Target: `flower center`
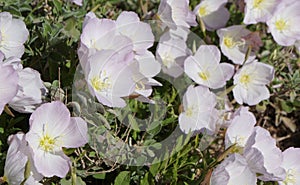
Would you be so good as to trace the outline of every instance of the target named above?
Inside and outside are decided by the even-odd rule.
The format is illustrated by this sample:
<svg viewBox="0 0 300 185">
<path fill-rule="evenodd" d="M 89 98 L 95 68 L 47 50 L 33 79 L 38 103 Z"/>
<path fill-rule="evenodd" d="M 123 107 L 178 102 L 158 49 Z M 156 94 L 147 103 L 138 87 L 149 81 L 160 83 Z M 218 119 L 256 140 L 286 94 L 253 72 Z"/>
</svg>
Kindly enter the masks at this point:
<svg viewBox="0 0 300 185">
<path fill-rule="evenodd" d="M 46 134 L 46 135 L 43 136 L 40 140 L 39 146 L 46 152 L 48 152 L 53 151 L 53 150 L 55 146 L 55 138 L 52 138 Z"/>
<path fill-rule="evenodd" d="M 282 19 L 280 19 L 275 22 L 275 26 L 277 30 L 282 31 L 286 29 L 287 27 L 287 22 Z"/>
<path fill-rule="evenodd" d="M 264 0 L 254 0 L 253 4 L 254 8 L 259 8 L 261 4 Z"/>
<path fill-rule="evenodd" d="M 235 45 L 235 43 L 231 37 L 224 37 L 224 40 L 223 41 L 225 46 L 229 48 L 233 48 Z"/>
<path fill-rule="evenodd" d="M 249 84 L 251 79 L 250 76 L 247 74 L 243 74 L 240 78 L 240 83 L 241 83 L 246 86 L 248 85 L 248 82 Z"/>
<path fill-rule="evenodd" d="M 174 62 L 174 58 L 169 55 L 165 55 L 162 59 L 162 62 L 164 66 L 168 68 L 171 67 Z"/>
<path fill-rule="evenodd" d="M 285 185 L 289 184 L 296 184 L 297 172 L 297 171 L 293 169 L 289 169 L 287 170 L 286 179 L 283 181 Z"/>
<path fill-rule="evenodd" d="M 109 77 L 106 77 L 102 79 L 98 76 L 94 76 L 91 80 L 91 84 L 94 89 L 98 91 L 102 91 L 106 89 L 110 88 L 111 84 L 110 83 Z M 104 74 L 105 76 L 105 71 Z M 100 75 L 101 77 L 101 74 Z"/>
<path fill-rule="evenodd" d="M 200 16 L 204 16 L 208 14 L 208 12 L 205 6 L 201 6 L 198 11 L 198 12 Z"/>
<path fill-rule="evenodd" d="M 193 114 L 193 108 L 191 107 L 189 108 L 185 111 L 186 115 L 186 116 L 191 117 Z"/>
<path fill-rule="evenodd" d="M 199 75 L 199 77 L 205 81 L 207 81 L 209 77 L 209 73 L 207 72 L 200 72 Z"/>
</svg>

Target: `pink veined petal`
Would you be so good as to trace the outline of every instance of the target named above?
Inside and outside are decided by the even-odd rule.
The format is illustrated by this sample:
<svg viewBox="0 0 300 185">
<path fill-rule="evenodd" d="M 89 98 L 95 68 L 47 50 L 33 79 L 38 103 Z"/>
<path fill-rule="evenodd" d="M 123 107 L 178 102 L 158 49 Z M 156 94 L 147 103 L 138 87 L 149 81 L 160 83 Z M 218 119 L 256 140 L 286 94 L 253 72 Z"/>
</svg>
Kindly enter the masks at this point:
<svg viewBox="0 0 300 185">
<path fill-rule="evenodd" d="M 29 132 L 42 134 L 45 132 L 49 133 L 52 137 L 59 136 L 61 135 L 62 131 L 66 129 L 69 125 L 65 123 L 69 123 L 70 117 L 70 113 L 66 106 L 61 102 L 59 101 L 55 101 L 50 103 L 46 103 L 42 105 L 33 112 L 30 118 L 30 130 Z"/>
<path fill-rule="evenodd" d="M 5 39 L 6 39 L 21 45 L 26 41 L 29 35 L 29 32 L 26 27 L 25 23 L 21 20 L 17 19 L 13 19 L 10 26 L 5 33 Z M 8 56 L 7 57 L 8 59 Z"/>
<path fill-rule="evenodd" d="M 184 63 L 184 72 L 194 81 L 199 84 L 203 84 L 204 83 L 202 79 L 199 76 L 199 72 L 203 71 L 205 69 L 201 69 L 199 65 L 198 65 L 194 56 L 191 56 L 187 58 Z"/>
<path fill-rule="evenodd" d="M 256 85 L 251 85 L 253 86 L 249 87 L 247 94 L 247 96 L 244 102 L 248 104 L 249 105 L 255 105 L 259 103 L 260 101 L 268 99 L 270 97 L 270 93 L 267 87 L 266 86 Z"/>
<path fill-rule="evenodd" d="M 69 126 L 65 131 L 64 129 L 64 133 L 61 139 L 62 143 L 63 143 L 63 147 L 70 148 L 75 148 L 80 147 L 84 145 L 88 142 L 88 136 L 87 132 L 88 132 L 87 124 L 82 118 L 78 117 L 71 117 Z"/>
<path fill-rule="evenodd" d="M 230 80 L 234 73 L 234 66 L 228 63 L 222 63 L 220 64 L 220 68 L 221 68 L 224 80 Z"/>
<path fill-rule="evenodd" d="M 182 113 L 180 114 L 178 119 L 180 128 L 184 133 L 188 134 L 190 132 L 196 131 L 197 129 L 197 120 L 195 118 L 187 116 L 185 113 Z"/>
<path fill-rule="evenodd" d="M 46 177 L 50 177 L 57 176 L 61 178 L 64 178 L 67 174 L 70 168 L 71 162 L 69 158 L 62 153 L 60 155 L 56 155 L 48 152 L 45 152 L 41 150 L 35 150 L 34 153 L 33 160 L 34 160 L 37 171 Z"/>
<path fill-rule="evenodd" d="M 161 66 L 157 61 L 154 56 L 151 52 L 147 51 L 145 54 L 140 56 L 141 55 L 135 56 L 135 57 L 139 64 L 139 69 L 142 74 L 146 77 L 153 77 L 159 73 L 161 69 Z"/>
</svg>

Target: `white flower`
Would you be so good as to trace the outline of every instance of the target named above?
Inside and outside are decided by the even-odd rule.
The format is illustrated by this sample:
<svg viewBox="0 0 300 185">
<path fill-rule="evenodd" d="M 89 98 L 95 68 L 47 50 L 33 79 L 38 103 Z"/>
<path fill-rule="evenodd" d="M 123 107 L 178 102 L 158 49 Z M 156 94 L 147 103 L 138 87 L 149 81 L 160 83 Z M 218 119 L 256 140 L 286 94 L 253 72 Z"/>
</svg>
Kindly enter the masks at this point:
<svg viewBox="0 0 300 185">
<path fill-rule="evenodd" d="M 234 72 L 234 69 L 233 65 L 226 63 L 220 63 L 221 56 L 220 52 L 216 46 L 212 45 L 201 45 L 196 52 L 194 56 L 191 56 L 186 59 L 184 63 L 184 70 L 187 75 L 191 78 L 198 84 L 206 86 L 210 88 L 216 89 L 225 86 L 227 80 L 231 78 Z"/>
<path fill-rule="evenodd" d="M 220 39 L 220 41 L 219 41 L 222 53 L 235 64 L 243 64 L 245 61 L 246 54 L 249 48 L 248 44 L 247 43 L 244 38 L 246 36 L 252 33 L 248 30 L 242 25 L 234 25 L 236 26 L 231 26 L 226 28 L 218 29 L 217 33 Z M 255 59 L 255 54 L 251 51 L 246 62 L 251 61 Z"/>
<path fill-rule="evenodd" d="M 147 50 L 149 48 L 153 45 L 154 41 L 154 36 L 151 29 L 150 25 L 146 23 L 140 21 L 138 15 L 134 12 L 123 11 L 118 17 L 116 21 L 117 29 L 117 30 L 121 35 L 129 37 L 133 43 L 133 49 L 135 53 L 139 55 L 144 54 Z"/>
<path fill-rule="evenodd" d="M 239 154 L 232 154 L 228 157 L 220 164 L 214 170 L 212 174 L 210 184 L 213 185 L 228 185 L 239 184 L 252 185 L 256 185 L 257 180 L 256 175 L 255 173 L 251 171 L 245 158 Z"/>
<path fill-rule="evenodd" d="M 247 63 L 239 70 L 237 72 L 234 77 L 234 83 L 235 87 L 233 89 L 233 93 L 234 97 L 239 104 L 247 103 L 249 105 L 255 105 L 259 103 L 261 101 L 269 98 L 270 94 L 268 88 L 265 86 L 272 81 L 274 74 L 274 68 L 271 66 L 267 64 L 259 62 L 255 59 L 254 61 Z"/>
<path fill-rule="evenodd" d="M 216 121 L 217 110 L 215 109 L 216 103 L 216 95 L 210 92 L 208 88 L 203 86 L 199 86 L 195 87 L 191 85 L 187 90 L 183 97 L 183 107 L 184 111 L 179 115 L 179 125 L 181 130 L 186 134 L 190 132 L 197 131 L 208 134 L 214 134 L 216 130 Z"/>
<path fill-rule="evenodd" d="M 19 185 L 27 178 L 25 184 L 35 184 L 39 184 L 38 181 L 40 181 L 43 177 L 42 175 L 37 172 L 34 166 L 31 156 L 30 149 L 27 144 L 27 143 L 24 138 L 25 134 L 20 132 L 14 135 L 10 136 L 8 140 L 10 145 L 9 146 L 5 163 L 3 180 L 7 182 L 8 184 L 13 185 Z M 30 163 L 30 170 L 29 177 L 24 177 L 25 173 L 26 163 Z"/>
<path fill-rule="evenodd" d="M 276 146 L 276 139 L 272 138 L 268 130 L 258 126 L 257 125 L 254 129 L 245 146 L 243 155 L 246 159 L 248 164 L 252 171 L 257 174 L 261 174 L 257 177 L 261 180 L 266 181 L 274 181 L 283 180 L 285 176 L 285 170 L 280 166 L 283 159 L 282 151 Z"/>
<path fill-rule="evenodd" d="M 227 3 L 227 0 L 203 0 L 195 7 L 194 12 L 199 18 L 201 18 L 205 25 L 205 28 L 210 31 L 213 31 L 217 29 L 221 28 L 225 26 L 230 17 L 230 15 L 229 11 L 225 8 L 225 4 Z"/>
<path fill-rule="evenodd" d="M 300 157 L 299 159 L 300 153 L 300 148 L 298 148 L 290 147 L 283 152 L 283 160 L 281 166 L 285 169 L 286 173 L 286 176 L 284 180 L 282 181 L 278 181 L 279 185 L 296 185 L 300 184 Z"/>
<path fill-rule="evenodd" d="M 140 73 L 138 71 L 134 70 L 135 68 L 130 65 L 135 65 L 135 63 L 127 64 L 122 62 L 119 55 L 118 55 L 112 50 L 102 50 L 90 57 L 88 61 L 90 66 L 90 70 L 87 75 L 87 82 L 89 86 L 91 94 L 96 96 L 99 102 L 105 105 L 112 107 L 124 107 L 126 104 L 122 97 L 126 97 L 133 93 L 134 89 L 135 90 L 137 79 L 134 79 L 134 74 Z"/>
<path fill-rule="evenodd" d="M 300 28 L 298 24 L 299 24 L 300 20 L 300 2 L 298 1 L 281 1 L 283 2 L 278 5 L 278 8 L 274 14 L 274 15 L 268 22 L 267 20 L 267 24 L 272 35 L 274 39 L 279 45 L 286 46 L 290 46 L 295 44 L 296 40 L 300 40 Z"/>
<path fill-rule="evenodd" d="M 26 113 L 32 113 L 35 109 L 36 107 L 42 103 L 42 94 L 44 94 L 47 92 L 47 88 L 44 86 L 43 82 L 40 77 L 40 73 L 37 71 L 30 68 L 25 68 L 18 71 L 19 78 L 18 85 L 18 92 L 16 96 L 9 102 L 10 107 L 19 112 Z"/>
<path fill-rule="evenodd" d="M 4 12 L 0 13 L 0 51 L 4 53 L 5 57 L 8 58 L 12 56 L 15 56 L 19 58 L 23 55 L 24 51 L 24 47 L 23 45 L 27 39 L 29 34 L 25 24 L 22 20 L 12 18 L 11 14 L 7 12 Z"/>
<path fill-rule="evenodd" d="M 184 61 L 189 54 L 191 54 L 191 52 L 187 47 L 186 43 L 183 39 L 176 37 L 174 37 L 171 33 L 167 32 L 165 34 L 161 36 L 156 52 L 157 60 L 161 63 L 162 69 L 163 72 L 175 78 L 179 77 L 184 72 L 183 67 Z"/>
<path fill-rule="evenodd" d="M 231 123 L 227 129 L 225 137 L 225 148 L 227 148 L 234 144 L 236 144 L 235 146 L 237 150 L 244 148 L 246 143 L 248 139 L 252 133 L 255 125 L 256 123 L 256 119 L 253 113 L 249 112 L 248 107 L 243 107 L 239 108 L 234 117 Z"/>
<path fill-rule="evenodd" d="M 277 7 L 277 5 L 283 0 L 245 0 L 246 5 L 245 8 L 245 14 L 244 21 L 242 21 L 246 24 L 255 24 L 259 22 L 265 22 L 269 20 L 273 15 Z"/>
<path fill-rule="evenodd" d="M 30 128 L 28 133 L 26 134 L 25 138 L 29 145 L 32 149 L 33 161 L 36 168 L 38 172 L 47 177 L 57 176 L 62 178 L 65 177 L 69 170 L 71 161 L 63 152 L 63 147 L 68 148 L 76 148 L 82 146 L 86 144 L 88 140 L 87 129 L 87 123 L 82 119 L 78 117 L 70 117 L 70 113 L 66 106 L 62 102 L 56 101 L 50 103 L 46 103 L 37 108 L 31 115 L 30 120 Z"/>
<path fill-rule="evenodd" d="M 17 94 L 18 88 L 18 80 L 19 78 L 17 72 L 13 67 L 12 65 L 6 65 L 0 61 L 0 104 L 0 114 L 1 114 L 6 104 L 13 99 L 13 97 Z"/>
</svg>

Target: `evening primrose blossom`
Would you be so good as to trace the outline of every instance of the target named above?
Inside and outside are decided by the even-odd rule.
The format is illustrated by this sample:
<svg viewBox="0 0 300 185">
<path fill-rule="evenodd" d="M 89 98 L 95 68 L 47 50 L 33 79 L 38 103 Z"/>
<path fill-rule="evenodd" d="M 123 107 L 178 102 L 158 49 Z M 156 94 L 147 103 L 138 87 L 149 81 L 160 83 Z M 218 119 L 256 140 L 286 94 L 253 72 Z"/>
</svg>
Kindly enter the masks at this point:
<svg viewBox="0 0 300 185">
<path fill-rule="evenodd" d="M 14 98 L 18 91 L 18 81 L 19 77 L 17 72 L 13 67 L 12 65 L 6 65 L 0 61 L 0 85 L 0 114 L 1 114 L 3 110 L 5 105 Z"/>
<path fill-rule="evenodd" d="M 198 16 L 203 22 L 205 24 L 205 28 L 210 31 L 212 31 L 221 28 L 225 26 L 230 17 L 230 15 L 229 11 L 225 8 L 225 4 L 226 4 L 228 0 L 203 0 L 196 6 L 194 10 L 194 14 Z"/>
<path fill-rule="evenodd" d="M 190 85 L 187 90 L 183 97 L 183 107 L 184 111 L 179 115 L 179 124 L 180 128 L 183 132 L 187 134 L 190 132 L 199 131 L 203 133 L 210 134 L 214 134 L 216 130 L 216 123 L 217 119 L 215 115 L 217 115 L 217 110 L 215 109 L 216 103 L 216 95 L 209 91 L 208 87 L 200 86 L 195 86 Z"/>
<path fill-rule="evenodd" d="M 300 148 L 298 148 L 290 147 L 283 152 L 283 160 L 281 166 L 285 169 L 286 173 L 286 176 L 284 180 L 282 181 L 278 181 L 278 184 L 281 185 L 296 185 L 300 184 L 300 158 L 299 160 L 300 152 Z"/>
<path fill-rule="evenodd" d="M 299 25 L 300 19 L 300 2 L 298 1 L 294 1 L 290 0 L 288 1 L 282 1 L 282 3 L 278 4 L 278 8 L 274 14 L 274 15 L 267 23 L 269 30 L 271 33 L 275 41 L 280 45 L 285 46 L 289 46 L 294 45 L 297 40 L 300 40 L 300 29 Z"/>
<path fill-rule="evenodd" d="M 58 176 L 62 178 L 66 176 L 70 168 L 71 164 L 70 158 L 63 153 L 63 148 L 76 148 L 82 146 L 86 144 L 88 140 L 87 129 L 87 123 L 82 119 L 78 117 L 70 117 L 70 113 L 66 106 L 62 102 L 57 101 L 49 103 L 46 103 L 37 108 L 31 115 L 29 122 L 30 126 L 29 132 L 26 134 L 25 138 L 32 150 L 32 155 L 33 161 L 37 171 L 46 177 Z"/>
<path fill-rule="evenodd" d="M 259 22 L 265 22 L 269 20 L 273 15 L 277 7 L 277 5 L 283 0 L 245 0 L 246 5 L 245 8 L 245 16 L 243 22 L 246 24 L 255 24 Z"/>
<path fill-rule="evenodd" d="M 271 66 L 267 64 L 259 62 L 256 60 L 253 61 L 245 64 L 242 68 L 238 70 L 234 76 L 234 83 L 235 87 L 233 89 L 233 94 L 236 101 L 240 104 L 246 103 L 249 105 L 255 105 L 259 103 L 261 101 L 269 98 L 270 96 L 269 89 L 265 86 L 271 82 L 274 76 L 274 68 Z"/>
<path fill-rule="evenodd" d="M 240 65 L 246 62 L 251 61 L 255 59 L 255 53 L 251 52 L 250 51 L 247 59 L 245 62 L 247 52 L 248 52 L 249 46 L 245 39 L 243 38 L 252 33 L 242 25 L 235 25 L 226 28 L 218 29 L 217 33 L 220 39 L 220 41 L 219 41 L 222 53 L 230 60 L 234 63 Z"/>
<path fill-rule="evenodd" d="M 24 44 L 27 39 L 29 35 L 29 33 L 24 22 L 23 21 L 18 19 L 14 19 L 10 13 L 6 12 L 1 12 L 0 15 L 0 51 L 4 53 L 6 59 L 7 58 L 14 56 L 19 58 L 23 55 L 25 48 L 23 44 Z"/>
<path fill-rule="evenodd" d="M 126 106 L 126 102 L 122 98 L 130 95 L 134 92 L 136 85 L 136 79 L 134 79 L 134 74 L 139 73 L 133 66 L 136 63 L 127 64 L 122 62 L 119 55 L 112 50 L 102 50 L 90 57 L 88 61 L 90 66 L 90 70 L 87 75 L 87 80 L 88 86 L 92 95 L 96 97 L 99 102 L 107 106 L 112 107 L 122 107 Z"/>
<path fill-rule="evenodd" d="M 203 85 L 210 88 L 216 89 L 225 86 L 227 80 L 231 78 L 234 72 L 234 69 L 233 65 L 226 63 L 220 63 L 221 58 L 221 54 L 219 50 L 216 46 L 212 45 L 201 45 L 196 52 L 194 56 L 191 56 L 186 59 L 184 63 L 184 70 L 186 74 L 198 84 Z"/>
</svg>

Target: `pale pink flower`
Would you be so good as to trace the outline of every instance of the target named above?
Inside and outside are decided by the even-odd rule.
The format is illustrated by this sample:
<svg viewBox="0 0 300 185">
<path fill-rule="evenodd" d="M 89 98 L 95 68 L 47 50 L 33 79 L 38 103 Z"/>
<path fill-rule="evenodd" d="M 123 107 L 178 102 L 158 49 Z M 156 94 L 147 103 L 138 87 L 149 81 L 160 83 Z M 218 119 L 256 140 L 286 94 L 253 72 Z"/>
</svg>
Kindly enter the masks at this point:
<svg viewBox="0 0 300 185">
<path fill-rule="evenodd" d="M 90 70 L 87 75 L 87 82 L 90 89 L 92 95 L 96 96 L 99 102 L 105 105 L 112 107 L 122 107 L 126 106 L 126 104 L 122 97 L 126 97 L 133 93 L 135 89 L 136 85 L 136 79 L 134 79 L 134 74 L 138 73 L 132 65 L 135 65 L 135 63 L 131 63 L 131 65 L 122 62 L 122 57 L 118 55 L 112 50 L 102 50 L 90 57 L 88 61 L 90 66 Z"/>
<path fill-rule="evenodd" d="M 255 59 L 254 61 L 247 63 L 240 69 L 237 72 L 234 76 L 234 83 L 235 87 L 233 89 L 233 94 L 236 101 L 240 104 L 246 103 L 249 105 L 255 105 L 259 103 L 260 101 L 268 99 L 270 96 L 269 89 L 265 86 L 271 82 L 274 76 L 274 68 L 271 66 L 267 64 L 259 62 Z"/>
<path fill-rule="evenodd" d="M 226 131 L 225 140 L 225 148 L 227 148 L 235 144 L 236 150 L 242 153 L 246 143 L 248 139 L 252 133 L 254 129 L 254 127 L 256 123 L 256 119 L 253 113 L 249 112 L 249 108 L 247 107 L 240 107 L 235 113 L 234 117 L 231 123 L 227 129 Z"/>
<path fill-rule="evenodd" d="M 0 15 L 0 51 L 4 53 L 5 57 L 8 58 L 14 56 L 19 58 L 23 55 L 24 51 L 24 44 L 28 37 L 29 33 L 24 22 L 21 20 L 12 18 L 11 14 L 7 12 L 1 12 Z"/>
<path fill-rule="evenodd" d="M 282 151 L 276 146 L 276 139 L 272 138 L 268 130 L 258 126 L 256 126 L 248 139 L 244 149 L 243 155 L 246 159 L 251 170 L 257 174 L 259 174 L 258 179 L 265 181 L 274 181 L 283 180 L 285 177 L 285 170 L 280 166 L 283 159 Z"/>
<path fill-rule="evenodd" d="M 300 40 L 300 28 L 298 24 L 299 24 L 300 20 L 300 3 L 299 1 L 291 0 L 287 1 L 282 1 L 282 3 L 278 4 L 278 7 L 276 11 L 271 19 L 267 21 L 267 24 L 272 35 L 275 41 L 280 45 L 285 46 L 289 46 L 294 45 L 297 40 Z"/>
<path fill-rule="evenodd" d="M 3 110 L 5 105 L 12 100 L 17 93 L 18 91 L 18 82 L 19 78 L 17 72 L 13 67 L 12 65 L 6 65 L 0 61 L 0 83 L 0 114 L 1 114 Z"/>
<path fill-rule="evenodd" d="M 249 48 L 249 46 L 245 38 L 248 35 L 252 33 L 244 27 L 246 26 L 240 25 L 235 25 L 226 28 L 218 29 L 217 33 L 220 39 L 219 43 L 220 43 L 221 50 L 224 55 L 235 64 L 242 64 L 245 62 L 251 61 L 255 59 L 255 53 L 251 52 L 249 54 L 247 61 L 245 61 L 247 52 Z"/>
<path fill-rule="evenodd" d="M 211 177 L 210 182 L 211 185 L 220 185 L 239 184 L 256 185 L 257 181 L 256 175 L 255 173 L 251 171 L 246 160 L 242 155 L 235 153 L 236 154 L 232 154 L 219 164 L 214 170 Z"/>
<path fill-rule="evenodd" d="M 37 172 L 34 166 L 32 159 L 30 155 L 30 149 L 27 145 L 27 143 L 24 138 L 25 134 L 20 132 L 14 135 L 10 136 L 8 140 L 9 142 L 9 147 L 6 158 L 4 170 L 4 175 L 3 180 L 7 182 L 8 184 L 13 185 L 19 185 L 26 179 L 24 178 L 28 178 L 25 183 L 26 184 L 30 184 L 29 181 L 32 184 L 41 184 L 37 182 L 42 179 L 43 176 Z M 30 170 L 29 177 L 25 177 L 25 172 L 26 164 L 30 162 Z"/>
<path fill-rule="evenodd" d="M 230 13 L 229 12 L 225 6 L 228 0 L 203 0 L 195 7 L 194 12 L 203 22 L 205 24 L 205 28 L 210 31 L 215 31 L 213 30 L 219 29 L 225 26 L 230 17 Z"/>
<path fill-rule="evenodd" d="M 152 30 L 149 24 L 140 21 L 138 15 L 134 12 L 123 11 L 118 17 L 116 21 L 117 29 L 118 33 L 120 34 L 129 38 L 130 38 L 133 44 L 133 49 L 135 53 L 139 55 L 144 54 L 147 50 L 149 48 L 153 45 L 154 41 L 154 36 L 152 32 Z"/>
<path fill-rule="evenodd" d="M 37 108 L 31 115 L 29 122 L 30 126 L 29 132 L 26 134 L 25 138 L 29 145 L 32 149 L 33 161 L 36 168 L 38 172 L 47 177 L 57 176 L 62 178 L 66 176 L 66 175 L 70 169 L 71 162 L 68 156 L 64 155 L 63 148 L 76 148 L 82 146 L 86 144 L 88 140 L 87 129 L 87 123 L 82 119 L 78 117 L 70 117 L 70 113 L 66 106 L 62 102 L 56 101 L 50 103 L 46 103 Z"/>
<path fill-rule="evenodd" d="M 222 87 L 226 85 L 226 81 L 230 79 L 234 73 L 234 69 L 233 65 L 226 63 L 220 63 L 221 58 L 221 54 L 219 50 L 216 46 L 212 45 L 201 45 L 196 52 L 194 56 L 191 56 L 186 59 L 184 63 L 184 70 L 186 74 L 198 84 L 206 86 L 210 88 L 217 89 Z"/>
<path fill-rule="evenodd" d="M 245 14 L 244 21 L 242 21 L 246 24 L 255 24 L 259 22 L 265 22 L 269 20 L 273 15 L 277 7 L 277 5 L 282 1 L 280 0 L 245 0 L 246 5 L 245 8 Z"/>
<path fill-rule="evenodd" d="M 191 52 L 187 47 L 186 43 L 183 39 L 176 37 L 174 37 L 171 33 L 167 32 L 165 34 L 161 36 L 160 40 L 157 47 L 156 54 L 157 60 L 161 63 L 162 69 L 163 72 L 175 78 L 176 78 L 182 74 L 183 74 L 184 70 L 183 68 L 184 62 L 187 56 L 191 54 Z"/>
<path fill-rule="evenodd" d="M 217 119 L 215 115 L 217 115 L 217 110 L 215 109 L 216 103 L 216 95 L 209 91 L 208 87 L 200 86 L 195 86 L 190 85 L 187 90 L 183 97 L 183 103 L 182 103 L 184 111 L 179 115 L 179 124 L 180 128 L 183 132 L 187 134 L 190 132 L 199 131 L 203 133 L 210 134 L 214 134 L 216 131 L 216 121 Z"/>
<path fill-rule="evenodd" d="M 11 107 L 15 110 L 22 113 L 32 113 L 38 105 L 39 106 L 42 102 L 42 95 L 46 93 L 48 89 L 44 86 L 43 82 L 40 77 L 40 73 L 37 71 L 33 69 L 29 68 L 25 68 L 23 69 L 18 70 L 19 79 L 18 84 L 18 92 L 16 96 L 9 102 L 10 107 Z"/>
<path fill-rule="evenodd" d="M 282 167 L 284 168 L 286 172 L 286 176 L 284 180 L 282 181 L 278 181 L 278 184 L 281 185 L 296 185 L 300 184 L 300 157 L 299 159 L 300 153 L 300 148 L 298 148 L 290 147 L 283 152 L 283 160 L 281 166 Z"/>
</svg>

